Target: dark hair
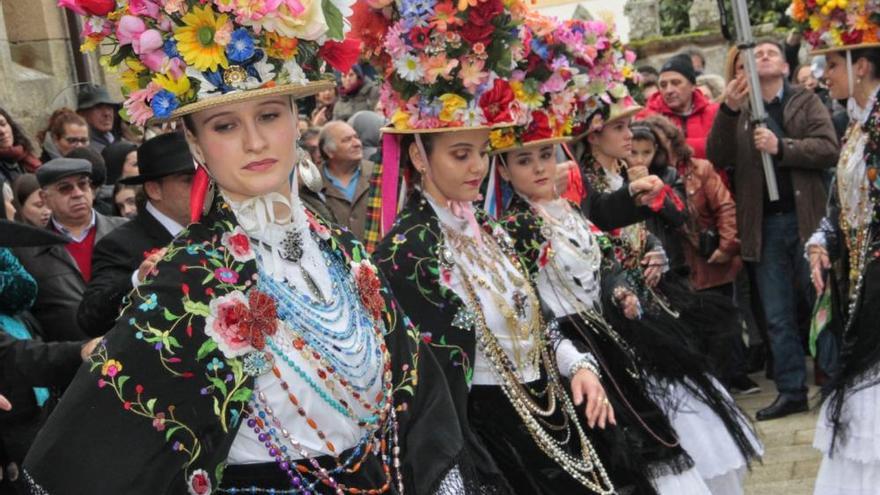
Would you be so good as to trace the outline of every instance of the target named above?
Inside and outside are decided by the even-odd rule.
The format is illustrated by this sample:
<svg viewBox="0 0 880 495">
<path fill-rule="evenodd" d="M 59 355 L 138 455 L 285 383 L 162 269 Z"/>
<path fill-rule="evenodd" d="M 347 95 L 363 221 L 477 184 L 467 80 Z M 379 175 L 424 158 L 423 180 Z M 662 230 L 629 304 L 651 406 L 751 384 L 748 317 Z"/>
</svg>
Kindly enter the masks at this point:
<svg viewBox="0 0 880 495">
<path fill-rule="evenodd" d="M 105 163 L 107 172 L 106 183 L 111 185 L 116 184 L 121 177 L 124 164 L 129 154 L 138 149 L 137 145 L 125 140 L 119 140 L 103 148 L 101 154 Z"/>
<path fill-rule="evenodd" d="M 786 51 L 782 43 L 777 39 L 769 37 L 764 37 L 758 39 L 755 44 L 756 48 L 761 45 L 767 45 L 767 44 L 775 46 L 784 60 L 785 58 Z"/>
<path fill-rule="evenodd" d="M 880 78 L 880 48 L 860 48 L 862 49 L 851 50 L 851 57 L 853 63 L 854 63 L 863 58 L 867 60 L 873 66 L 872 75 L 875 78 Z"/>
<path fill-rule="evenodd" d="M 411 184 L 417 184 L 421 182 L 421 174 L 415 168 L 410 157 L 409 149 L 415 142 L 415 134 L 404 134 L 401 139 L 400 144 L 400 168 L 402 172 L 409 172 L 411 179 Z M 433 151 L 434 143 L 434 134 L 430 133 L 422 133 L 420 136 L 426 154 L 431 155 Z"/>
<path fill-rule="evenodd" d="M 138 211 L 141 211 L 146 201 L 146 196 L 142 185 L 137 184 L 125 184 L 117 182 L 114 186 L 110 197 L 114 213 L 118 216 L 122 216 L 122 212 L 118 209 L 115 198 L 118 193 L 123 190 L 130 189 L 135 190 L 135 200 Z"/>
<path fill-rule="evenodd" d="M 13 181 L 12 185 L 15 205 L 20 210 L 26 202 L 33 192 L 41 190 L 35 174 L 29 173 L 21 175 Z"/>
<path fill-rule="evenodd" d="M 5 119 L 11 128 L 13 137 L 13 145 L 17 145 L 22 146 L 23 150 L 29 154 L 33 154 L 34 150 L 31 142 L 21 127 L 15 122 L 7 111 L 0 106 L 0 113 Z"/>
<path fill-rule="evenodd" d="M 670 143 L 671 151 L 677 156 L 680 161 L 686 162 L 690 162 L 693 155 L 693 150 L 687 143 L 683 132 L 671 121 L 667 118 L 661 115 L 654 114 L 641 121 L 651 126 L 658 134 L 662 132 Z M 672 166 L 678 165 L 671 162 L 671 157 L 667 157 L 667 165 Z"/>
<path fill-rule="evenodd" d="M 104 159 L 99 153 L 88 147 L 79 147 L 70 151 L 65 157 L 84 159 L 90 162 L 92 166 L 92 171 L 90 175 L 90 179 L 94 187 L 98 187 L 104 184 L 107 178 L 107 171 Z"/>
<path fill-rule="evenodd" d="M 634 141 L 647 141 L 652 143 L 655 148 L 655 153 L 649 166 L 649 172 L 656 175 L 662 173 L 669 165 L 668 153 L 661 144 L 654 128 L 649 123 L 642 121 L 632 122 L 630 127 Z"/>
</svg>

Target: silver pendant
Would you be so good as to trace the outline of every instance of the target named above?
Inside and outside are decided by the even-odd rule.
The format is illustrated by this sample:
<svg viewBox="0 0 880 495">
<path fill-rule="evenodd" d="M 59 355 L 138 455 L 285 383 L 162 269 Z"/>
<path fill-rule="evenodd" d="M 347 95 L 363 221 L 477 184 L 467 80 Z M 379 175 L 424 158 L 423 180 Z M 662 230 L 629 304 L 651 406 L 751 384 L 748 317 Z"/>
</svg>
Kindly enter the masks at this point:
<svg viewBox="0 0 880 495">
<path fill-rule="evenodd" d="M 271 353 L 264 351 L 254 350 L 245 355 L 242 361 L 243 363 L 243 370 L 246 375 L 256 378 L 273 370 L 274 364 L 274 358 Z"/>
<path fill-rule="evenodd" d="M 304 253 L 303 244 L 302 233 L 294 228 L 286 232 L 281 244 L 281 254 L 283 258 L 294 263 L 299 263 Z"/>
</svg>

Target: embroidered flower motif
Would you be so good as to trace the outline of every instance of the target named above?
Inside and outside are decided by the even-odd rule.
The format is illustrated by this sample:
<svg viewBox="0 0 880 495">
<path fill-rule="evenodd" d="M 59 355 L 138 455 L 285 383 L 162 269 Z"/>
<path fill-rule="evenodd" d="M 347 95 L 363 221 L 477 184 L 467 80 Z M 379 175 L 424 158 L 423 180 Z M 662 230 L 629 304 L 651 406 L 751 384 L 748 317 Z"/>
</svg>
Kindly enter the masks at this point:
<svg viewBox="0 0 880 495">
<path fill-rule="evenodd" d="M 241 291 L 234 291 L 226 295 L 213 299 L 209 306 L 210 314 L 206 319 L 205 333 L 214 339 L 225 356 L 230 357 L 235 357 L 243 355 L 255 348 L 261 350 L 265 347 L 265 340 L 267 335 L 273 335 L 277 328 L 277 314 L 274 300 L 267 294 L 252 288 L 246 297 Z"/>
<path fill-rule="evenodd" d="M 552 254 L 552 250 L 550 242 L 546 242 L 541 250 L 538 260 L 538 264 L 540 268 L 545 267 L 549 262 Z"/>
<path fill-rule="evenodd" d="M 224 283 L 230 284 L 234 284 L 238 281 L 239 277 L 238 273 L 231 269 L 226 267 L 221 267 L 214 270 L 214 276 L 220 281 Z"/>
<path fill-rule="evenodd" d="M 362 304 L 374 320 L 379 319 L 384 308 L 384 301 L 380 293 L 381 284 L 377 274 L 376 268 L 367 260 L 363 260 L 359 262 L 352 262 L 352 270 L 361 300 Z"/>
<path fill-rule="evenodd" d="M 249 261 L 256 258 L 249 237 L 240 226 L 236 226 L 232 232 L 224 232 L 221 238 L 221 242 L 236 261 L 243 262 Z"/>
<path fill-rule="evenodd" d="M 113 359 L 108 359 L 102 366 L 101 372 L 103 376 L 113 378 L 121 372 L 123 368 L 122 364 L 118 361 Z"/>
<path fill-rule="evenodd" d="M 330 237 L 330 232 L 328 228 L 320 223 L 314 216 L 314 215 L 306 209 L 306 214 L 307 220 L 312 231 L 316 233 L 320 239 L 324 240 L 328 240 Z"/>
<path fill-rule="evenodd" d="M 155 293 L 151 293 L 145 298 L 143 303 L 138 306 L 140 310 L 146 312 L 155 309 L 157 306 L 157 296 Z"/>
<path fill-rule="evenodd" d="M 156 430 L 160 432 L 165 430 L 165 412 L 158 412 L 153 420 L 152 425 Z"/>
<path fill-rule="evenodd" d="M 190 495 L 206 495 L 212 492 L 212 486 L 210 478 L 206 470 L 198 469 L 191 474 L 187 481 L 187 487 Z"/>
</svg>

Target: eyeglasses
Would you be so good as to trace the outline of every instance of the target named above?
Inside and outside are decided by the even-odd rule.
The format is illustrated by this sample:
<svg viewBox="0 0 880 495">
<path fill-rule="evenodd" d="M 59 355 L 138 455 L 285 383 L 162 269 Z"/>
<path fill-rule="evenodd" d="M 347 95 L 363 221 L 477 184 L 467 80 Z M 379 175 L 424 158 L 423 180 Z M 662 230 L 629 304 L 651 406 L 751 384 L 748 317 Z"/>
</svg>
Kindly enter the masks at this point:
<svg viewBox="0 0 880 495">
<path fill-rule="evenodd" d="M 85 177 L 80 179 L 75 182 L 64 182 L 56 185 L 55 190 L 59 193 L 63 195 L 68 195 L 72 193 L 75 187 L 82 192 L 87 192 L 91 190 L 91 182 L 89 178 Z"/>
<path fill-rule="evenodd" d="M 63 139 L 69 144 L 73 145 L 76 144 L 80 144 L 84 146 L 88 145 L 90 141 L 88 137 L 64 137 Z"/>
</svg>

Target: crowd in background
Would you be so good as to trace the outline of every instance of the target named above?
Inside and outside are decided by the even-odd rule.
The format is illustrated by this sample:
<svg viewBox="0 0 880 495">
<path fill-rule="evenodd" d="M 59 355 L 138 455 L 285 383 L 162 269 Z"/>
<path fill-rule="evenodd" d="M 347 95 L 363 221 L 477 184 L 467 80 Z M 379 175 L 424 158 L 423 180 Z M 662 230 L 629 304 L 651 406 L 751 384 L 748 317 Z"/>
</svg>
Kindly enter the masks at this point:
<svg viewBox="0 0 880 495">
<path fill-rule="evenodd" d="M 740 308 L 742 333 L 732 342 L 717 342 L 706 350 L 715 359 L 720 380 L 733 392 L 750 393 L 759 390 L 748 374 L 764 370 L 776 382 L 780 398 L 757 415 L 762 420 L 806 410 L 807 370 L 805 358 L 814 297 L 802 248 L 822 216 L 846 118 L 845 110 L 822 86 L 823 59 L 799 60 L 800 40 L 791 35 L 784 42 L 764 40 L 754 50 L 770 120 L 766 130 L 752 137 L 741 131 L 747 92 L 739 52 L 731 50 L 724 74 L 705 73 L 705 59 L 697 49 L 673 56 L 660 67 L 641 66 L 640 98 L 644 108 L 625 132 L 631 145 L 630 181 L 643 173 L 656 175 L 669 184 L 689 207 L 688 226 L 657 223 L 648 227 L 663 241 L 672 269 L 687 277 L 696 290 L 717 292 L 731 298 Z M 11 493 L 27 447 L 93 341 L 111 328 L 127 293 L 148 275 L 163 253 L 162 248 L 189 222 L 189 186 L 194 168 L 182 130 L 167 124 L 138 129 L 121 124 L 119 105 L 102 86 L 86 86 L 79 92 L 77 109 L 56 109 L 33 140 L 0 105 L 0 184 L 3 218 L 63 235 L 62 244 L 0 249 L 0 335 L 2 339 L 0 393 L 12 402 L 13 410 L 0 413 L 0 493 Z M 301 161 L 296 178 L 301 197 L 315 212 L 351 230 L 361 240 L 367 235 L 372 176 L 382 159 L 378 83 L 370 68 L 358 66 L 339 76 L 337 88 L 322 92 L 299 108 Z M 759 158 L 744 141 L 773 156 L 781 200 L 772 204 L 763 199 Z M 814 381 L 819 385 L 836 364 L 833 342 L 820 342 Z M 17 343 L 77 343 L 73 351 L 53 347 L 13 346 Z M 48 366 L 66 371 L 49 378 L 37 368 Z M 43 359 L 27 360 L 26 352 L 42 352 Z"/>
</svg>

